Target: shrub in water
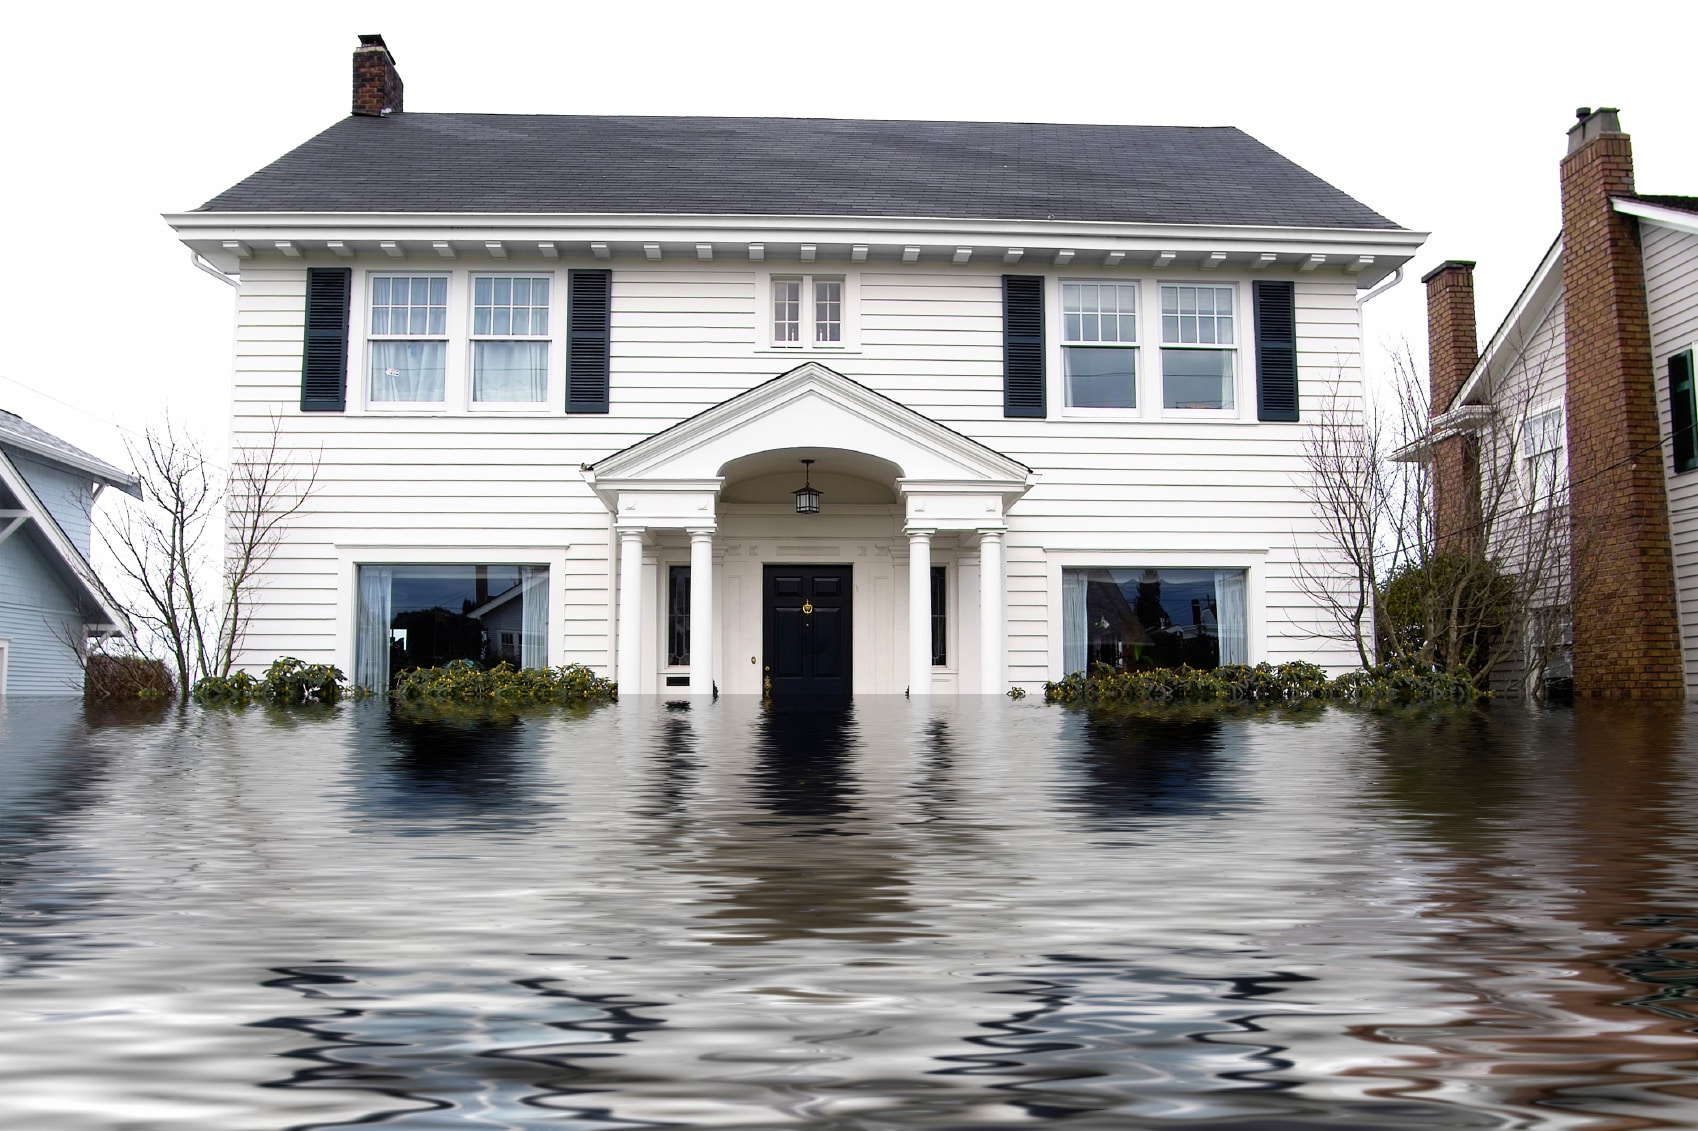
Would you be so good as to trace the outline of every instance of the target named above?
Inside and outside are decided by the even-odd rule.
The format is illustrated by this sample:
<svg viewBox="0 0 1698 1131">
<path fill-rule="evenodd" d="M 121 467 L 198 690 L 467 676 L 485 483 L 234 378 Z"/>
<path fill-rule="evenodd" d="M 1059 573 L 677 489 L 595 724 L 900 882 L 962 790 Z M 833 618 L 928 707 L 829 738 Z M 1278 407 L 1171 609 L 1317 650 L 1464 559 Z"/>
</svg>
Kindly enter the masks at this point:
<svg viewBox="0 0 1698 1131">
<path fill-rule="evenodd" d="M 203 705 L 244 705 L 250 702 L 263 702 L 287 705 L 310 703 L 334 703 L 350 692 L 346 678 L 339 668 L 332 665 L 310 664 L 293 657 L 283 657 L 273 662 L 262 677 L 256 678 L 241 670 L 227 677 L 206 677 L 197 682 L 191 692 L 195 701 Z"/>
<path fill-rule="evenodd" d="M 1268 704 L 1337 701 L 1376 705 L 1396 703 L 1438 702 L 1471 703 L 1488 694 L 1477 689 L 1468 670 L 1459 666 L 1444 668 L 1407 661 L 1384 664 L 1329 680 L 1322 668 L 1302 660 L 1283 664 L 1229 665 L 1207 670 L 1185 667 L 1124 671 L 1099 662 L 1089 673 L 1079 672 L 1045 684 L 1046 703 L 1231 703 Z"/>
<path fill-rule="evenodd" d="M 89 703 L 128 700 L 168 700 L 176 697 L 176 682 L 162 661 L 137 655 L 117 655 L 95 652 L 88 657 L 84 673 L 84 701 Z"/>
<path fill-rule="evenodd" d="M 439 668 L 416 669 L 398 674 L 390 692 L 391 701 L 407 703 L 439 703 L 507 705 L 550 704 L 575 704 L 609 702 L 617 698 L 617 684 L 601 677 L 580 663 L 554 668 L 516 668 L 505 661 L 488 670 L 469 660 L 457 660 Z"/>
</svg>

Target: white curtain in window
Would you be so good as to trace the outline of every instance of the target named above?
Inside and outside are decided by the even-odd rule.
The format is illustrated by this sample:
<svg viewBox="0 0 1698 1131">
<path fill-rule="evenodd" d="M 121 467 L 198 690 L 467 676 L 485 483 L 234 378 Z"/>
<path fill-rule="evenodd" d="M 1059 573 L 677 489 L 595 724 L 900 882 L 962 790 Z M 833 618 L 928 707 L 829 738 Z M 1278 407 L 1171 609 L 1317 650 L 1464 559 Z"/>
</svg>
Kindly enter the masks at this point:
<svg viewBox="0 0 1698 1131">
<path fill-rule="evenodd" d="M 542 668 L 547 666 L 547 637 L 549 597 L 548 570 L 547 566 L 520 566 L 520 573 L 522 588 L 522 625 L 521 666 L 525 668 Z"/>
<path fill-rule="evenodd" d="M 1218 636 L 1220 660 L 1221 665 L 1248 663 L 1247 596 L 1246 572 L 1242 570 L 1215 570 L 1215 587 L 1218 610 Z"/>
<path fill-rule="evenodd" d="M 531 403 L 545 401 L 547 393 L 548 343 L 520 341 L 479 341 L 474 343 L 473 376 L 473 398 L 479 402 Z"/>
<path fill-rule="evenodd" d="M 393 568 L 385 566 L 360 566 L 358 570 L 358 600 L 356 654 L 354 683 L 380 692 L 387 689 L 389 674 Z"/>
<path fill-rule="evenodd" d="M 439 402 L 444 400 L 446 343 L 439 341 L 372 341 L 370 345 L 370 399 L 375 402 Z"/>
<path fill-rule="evenodd" d="M 1086 570 L 1064 570 L 1062 574 L 1062 594 L 1064 674 L 1070 674 L 1084 669 L 1088 642 L 1088 628 L 1086 612 Z"/>
</svg>

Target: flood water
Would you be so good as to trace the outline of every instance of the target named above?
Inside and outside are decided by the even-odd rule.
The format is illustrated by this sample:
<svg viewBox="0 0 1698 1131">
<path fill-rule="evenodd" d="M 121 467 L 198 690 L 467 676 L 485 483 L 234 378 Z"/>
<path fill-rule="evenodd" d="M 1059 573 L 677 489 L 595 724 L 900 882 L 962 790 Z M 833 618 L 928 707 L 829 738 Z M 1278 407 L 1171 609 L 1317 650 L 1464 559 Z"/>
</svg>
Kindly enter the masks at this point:
<svg viewBox="0 0 1698 1131">
<path fill-rule="evenodd" d="M 394 721 L 380 703 L 293 714 L 194 712 L 150 724 L 91 719 L 70 704 L 13 699 L 0 711 L 0 1126 L 28 1131 L 341 1128 L 992 1128 L 1041 1122 L 1084 1128 L 1693 1128 L 1698 1113 L 1698 713 L 1615 709 L 1398 717 L 1335 710 L 1303 717 L 1137 722 L 1025 702 L 913 702 L 859 699 L 847 714 L 775 715 L 734 699 L 674 710 L 658 699 L 476 728 Z"/>
</svg>

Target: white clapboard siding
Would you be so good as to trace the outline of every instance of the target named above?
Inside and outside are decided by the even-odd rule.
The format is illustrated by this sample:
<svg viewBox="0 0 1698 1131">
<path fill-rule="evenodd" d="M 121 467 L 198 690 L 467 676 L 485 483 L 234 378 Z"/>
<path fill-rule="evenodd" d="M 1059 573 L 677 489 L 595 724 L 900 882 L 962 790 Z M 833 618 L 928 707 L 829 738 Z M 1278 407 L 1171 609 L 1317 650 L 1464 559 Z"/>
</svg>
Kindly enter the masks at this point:
<svg viewBox="0 0 1698 1131">
<path fill-rule="evenodd" d="M 282 442 L 298 463 L 317 462 L 318 489 L 266 570 L 242 663 L 256 668 L 280 654 L 348 663 L 335 652 L 348 597 L 336 591 L 358 547 L 407 548 L 488 547 L 490 561 L 530 560 L 544 548 L 566 567 L 550 579 L 565 622 L 551 625 L 551 660 L 611 669 L 612 519 L 578 469 L 813 359 L 1034 468 L 1039 482 L 1012 511 L 1006 549 L 1009 678 L 1030 686 L 1050 677 L 1060 653 L 1051 633 L 1052 547 L 1130 555 L 1142 552 L 1257 555 L 1267 607 L 1259 612 L 1270 661 L 1308 658 L 1336 668 L 1354 664 L 1353 648 L 1331 639 L 1300 584 L 1298 564 L 1329 561 L 1303 491 L 1302 425 L 1255 423 L 1253 380 L 1241 381 L 1242 420 L 1068 418 L 1053 401 L 1049 420 L 1009 419 L 1002 415 L 1001 268 L 879 265 L 859 272 L 859 327 L 848 349 L 798 351 L 769 349 L 757 269 L 731 261 L 689 264 L 613 261 L 611 411 L 604 415 L 364 412 L 353 401 L 345 414 L 298 412 L 305 267 L 264 258 L 244 264 L 237 316 L 233 435 L 236 444 L 267 442 L 274 417 L 282 421 Z M 1333 405 L 1355 412 L 1361 406 L 1360 325 L 1353 281 L 1296 276 L 1301 405 L 1307 415 Z M 391 261 L 325 261 L 324 265 L 389 270 Z M 350 373 L 351 395 L 360 384 L 357 347 Z M 560 261 L 538 270 L 609 265 Z M 1025 267 L 1020 273 L 1063 276 L 1049 267 Z M 357 309 L 351 319 L 356 340 L 363 320 Z"/>
<path fill-rule="evenodd" d="M 1698 349 L 1698 236 L 1643 222 L 1641 227 L 1653 364 L 1664 445 L 1663 459 L 1665 468 L 1684 662 L 1688 697 L 1698 696 L 1698 472 L 1674 473 L 1667 362 L 1671 355 L 1687 349 Z"/>
</svg>

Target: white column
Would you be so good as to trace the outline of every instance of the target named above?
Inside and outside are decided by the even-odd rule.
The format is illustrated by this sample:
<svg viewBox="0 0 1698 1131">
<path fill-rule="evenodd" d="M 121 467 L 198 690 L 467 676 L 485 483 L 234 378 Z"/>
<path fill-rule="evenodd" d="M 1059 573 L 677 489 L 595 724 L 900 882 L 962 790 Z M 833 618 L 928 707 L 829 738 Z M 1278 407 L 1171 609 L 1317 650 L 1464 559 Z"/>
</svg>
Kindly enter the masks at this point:
<svg viewBox="0 0 1698 1131">
<path fill-rule="evenodd" d="M 642 602 L 643 550 L 641 529 L 621 528 L 619 532 L 619 584 L 617 630 L 617 654 L 616 675 L 621 693 L 627 697 L 642 694 Z"/>
<path fill-rule="evenodd" d="M 1004 646 L 1005 642 L 1005 595 L 1003 575 L 1003 531 L 999 529 L 980 530 L 980 666 L 982 674 L 982 689 L 985 694 L 1000 695 L 1005 689 Z"/>
<path fill-rule="evenodd" d="M 932 693 L 931 596 L 930 572 L 932 531 L 928 530 L 909 530 L 909 693 L 914 696 L 928 695 Z"/>
<path fill-rule="evenodd" d="M 690 690 L 692 695 L 712 695 L 714 641 L 713 636 L 713 529 L 692 529 L 688 531 L 691 542 L 690 629 L 691 633 Z"/>
</svg>

